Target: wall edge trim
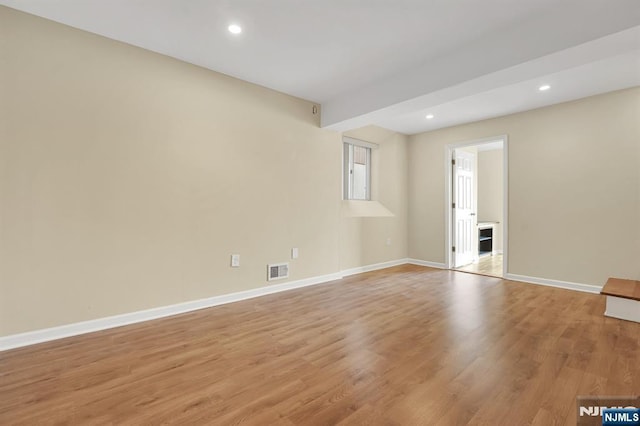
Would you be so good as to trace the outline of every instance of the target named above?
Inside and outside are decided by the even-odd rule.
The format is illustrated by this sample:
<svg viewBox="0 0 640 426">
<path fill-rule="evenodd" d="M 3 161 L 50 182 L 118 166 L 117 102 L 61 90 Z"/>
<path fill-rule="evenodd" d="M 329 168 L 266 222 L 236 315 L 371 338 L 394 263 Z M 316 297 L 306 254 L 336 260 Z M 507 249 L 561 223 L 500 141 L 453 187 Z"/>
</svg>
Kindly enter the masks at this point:
<svg viewBox="0 0 640 426">
<path fill-rule="evenodd" d="M 595 294 L 599 294 L 603 286 L 601 286 L 579 283 L 569 282 L 557 280 L 534 277 L 508 273 L 504 277 L 505 280 L 515 281 L 564 289 L 578 291 Z"/>
<path fill-rule="evenodd" d="M 443 263 L 427 261 L 417 259 L 409 258 L 407 263 L 414 265 L 423 266 L 440 269 L 447 269 L 445 264 Z"/>
<path fill-rule="evenodd" d="M 348 269 L 340 272 L 313 277 L 226 294 L 143 310 L 37 330 L 4 336 L 0 337 L 0 351 L 4 351 L 60 339 L 138 323 L 172 316 L 207 308 L 314 285 L 335 282 L 345 277 L 361 273 L 368 272 L 405 264 L 409 264 L 440 269 L 446 269 L 444 263 L 433 262 L 410 258 L 405 258 Z M 600 294 L 601 286 L 546 279 L 513 274 L 507 274 L 503 279 L 596 294 Z"/>
<path fill-rule="evenodd" d="M 4 336 L 0 337 L 0 352 L 8 350 L 99 331 L 172 316 L 221 305 L 319 284 L 331 283 L 350 275 L 377 270 L 408 263 L 406 258 L 354 268 L 335 273 L 318 276 L 272 285 L 267 285 L 253 289 L 163 306 L 63 325 Z"/>
<path fill-rule="evenodd" d="M 58 326 L 15 334 L 0 337 L 0 351 L 12 349 L 64 338 L 133 324 L 181 314 L 216 306 L 295 289 L 340 280 L 343 276 L 340 272 L 272 285 L 268 285 L 254 289 L 231 293 L 169 305 L 100 318 Z"/>
<path fill-rule="evenodd" d="M 357 267 L 344 270 L 341 271 L 343 277 L 345 277 L 361 273 L 373 271 L 401 265 L 409 263 L 408 259 L 405 258 L 384 262 Z"/>
</svg>

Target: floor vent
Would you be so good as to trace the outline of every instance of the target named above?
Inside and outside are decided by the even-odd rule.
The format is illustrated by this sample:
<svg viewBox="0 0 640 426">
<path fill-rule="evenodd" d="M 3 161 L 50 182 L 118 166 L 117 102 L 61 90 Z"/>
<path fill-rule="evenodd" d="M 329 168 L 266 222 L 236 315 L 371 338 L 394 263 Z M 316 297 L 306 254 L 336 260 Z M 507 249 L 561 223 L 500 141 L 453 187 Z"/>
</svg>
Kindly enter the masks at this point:
<svg viewBox="0 0 640 426">
<path fill-rule="evenodd" d="M 289 274 L 289 267 L 288 263 L 282 263 L 280 264 L 272 264 L 268 265 L 268 281 L 285 278 L 288 278 Z"/>
</svg>

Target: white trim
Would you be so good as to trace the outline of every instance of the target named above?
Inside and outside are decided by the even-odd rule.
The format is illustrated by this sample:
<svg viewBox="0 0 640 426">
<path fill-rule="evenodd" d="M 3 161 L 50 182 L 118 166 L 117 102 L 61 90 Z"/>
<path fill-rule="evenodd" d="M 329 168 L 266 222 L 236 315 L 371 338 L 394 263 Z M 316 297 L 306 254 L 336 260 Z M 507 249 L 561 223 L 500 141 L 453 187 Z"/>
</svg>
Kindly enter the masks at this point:
<svg viewBox="0 0 640 426">
<path fill-rule="evenodd" d="M 342 136 L 342 139 L 343 143 L 354 145 L 367 148 L 374 149 L 376 149 L 380 148 L 378 144 L 362 140 L 347 136 Z"/>
<path fill-rule="evenodd" d="M 607 295 L 606 300 L 606 309 L 604 315 L 609 317 L 631 321 L 640 323 L 640 301 Z"/>
<path fill-rule="evenodd" d="M 408 261 L 409 264 L 428 267 L 440 269 L 447 269 L 445 264 L 444 263 L 440 263 L 410 258 Z"/>
<path fill-rule="evenodd" d="M 360 273 L 383 269 L 404 264 L 409 264 L 440 269 L 447 269 L 445 264 L 409 258 L 395 260 L 354 268 L 331 274 L 262 287 L 254 289 L 202 299 L 118 315 L 28 332 L 0 337 L 0 351 L 12 349 L 59 339 L 152 320 L 225 304 L 304 287 L 320 284 L 334 282 L 342 278 Z M 596 286 L 536 278 L 512 274 L 506 274 L 505 279 L 593 293 L 600 293 L 601 287 Z"/>
<path fill-rule="evenodd" d="M 354 174 L 353 174 L 355 166 L 354 161 L 354 146 L 364 147 L 366 150 L 366 159 L 365 170 L 366 174 L 365 179 L 365 196 L 364 200 L 369 201 L 371 200 L 371 180 L 372 158 L 372 148 L 369 146 L 353 144 L 345 141 L 343 144 L 343 171 L 342 175 L 343 187 L 343 200 L 360 200 L 362 199 L 353 198 L 354 188 Z M 342 137 L 349 139 L 353 138 Z"/>
<path fill-rule="evenodd" d="M 177 304 L 154 308 L 60 326 L 0 337 L 0 351 L 31 345 L 64 338 L 108 329 L 171 316 L 225 304 L 290 290 L 335 281 L 347 276 L 359 273 L 377 270 L 409 263 L 407 258 L 354 268 L 336 273 L 273 285 L 269 285 L 249 290 L 211 297 Z"/>
<path fill-rule="evenodd" d="M 556 280 L 533 277 L 514 274 L 505 274 L 504 279 L 507 280 L 516 281 L 565 289 L 597 294 L 601 292 L 602 286 L 593 285 L 580 283 L 576 283 Z"/>
<path fill-rule="evenodd" d="M 503 221 L 501 230 L 502 248 L 500 251 L 503 256 L 503 276 L 508 275 L 508 257 L 509 235 L 509 155 L 509 146 L 508 135 L 503 135 L 503 212 Z"/>
<path fill-rule="evenodd" d="M 26 346 L 63 338 L 132 324 L 175 315 L 215 306 L 253 298 L 261 296 L 338 280 L 342 278 L 342 273 L 336 273 L 257 288 L 249 290 L 202 299 L 118 315 L 23 333 L 0 337 L 0 351 Z"/>
<path fill-rule="evenodd" d="M 452 254 L 452 227 L 453 215 L 452 208 L 453 196 L 452 192 L 453 188 L 452 163 L 454 153 L 453 149 L 450 145 L 446 145 L 444 152 L 445 191 L 444 215 L 445 219 L 445 267 L 449 270 L 452 266 L 453 259 Z"/>
<path fill-rule="evenodd" d="M 391 261 L 374 264 L 353 268 L 341 271 L 342 276 L 345 277 L 361 273 L 373 271 L 401 265 L 409 263 L 409 259 L 399 259 Z"/>
<path fill-rule="evenodd" d="M 503 144 L 503 215 L 502 229 L 503 276 L 508 275 L 508 224 L 509 190 L 508 185 L 509 181 L 508 166 L 508 135 L 503 135 L 447 144 L 445 147 L 445 250 L 445 267 L 449 269 L 453 269 L 453 258 L 451 250 L 452 244 L 452 184 L 451 163 L 455 149 L 460 148 L 494 143 L 501 140 Z"/>
</svg>

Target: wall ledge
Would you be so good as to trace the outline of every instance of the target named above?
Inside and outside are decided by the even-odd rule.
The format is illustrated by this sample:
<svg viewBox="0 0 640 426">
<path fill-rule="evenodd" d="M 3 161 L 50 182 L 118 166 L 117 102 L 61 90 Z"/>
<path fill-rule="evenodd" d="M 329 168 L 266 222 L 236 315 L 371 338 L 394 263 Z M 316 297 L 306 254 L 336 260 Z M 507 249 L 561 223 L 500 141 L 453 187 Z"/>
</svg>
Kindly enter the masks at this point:
<svg viewBox="0 0 640 426">
<path fill-rule="evenodd" d="M 364 201 L 366 200 L 342 200 L 342 215 L 347 218 L 368 217 L 394 217 L 395 215 L 388 209 L 378 201 L 372 200 Z"/>
</svg>

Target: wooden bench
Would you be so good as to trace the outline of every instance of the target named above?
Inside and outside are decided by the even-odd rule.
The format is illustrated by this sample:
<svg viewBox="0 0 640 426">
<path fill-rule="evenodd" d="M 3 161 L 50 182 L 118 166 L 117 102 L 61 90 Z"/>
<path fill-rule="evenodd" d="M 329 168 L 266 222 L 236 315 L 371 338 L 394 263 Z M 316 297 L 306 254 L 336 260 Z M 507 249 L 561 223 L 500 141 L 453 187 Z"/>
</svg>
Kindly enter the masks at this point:
<svg viewBox="0 0 640 426">
<path fill-rule="evenodd" d="M 640 322 L 640 281 L 615 278 L 609 278 L 600 293 L 607 296 L 605 316 L 631 321 Z"/>
</svg>

